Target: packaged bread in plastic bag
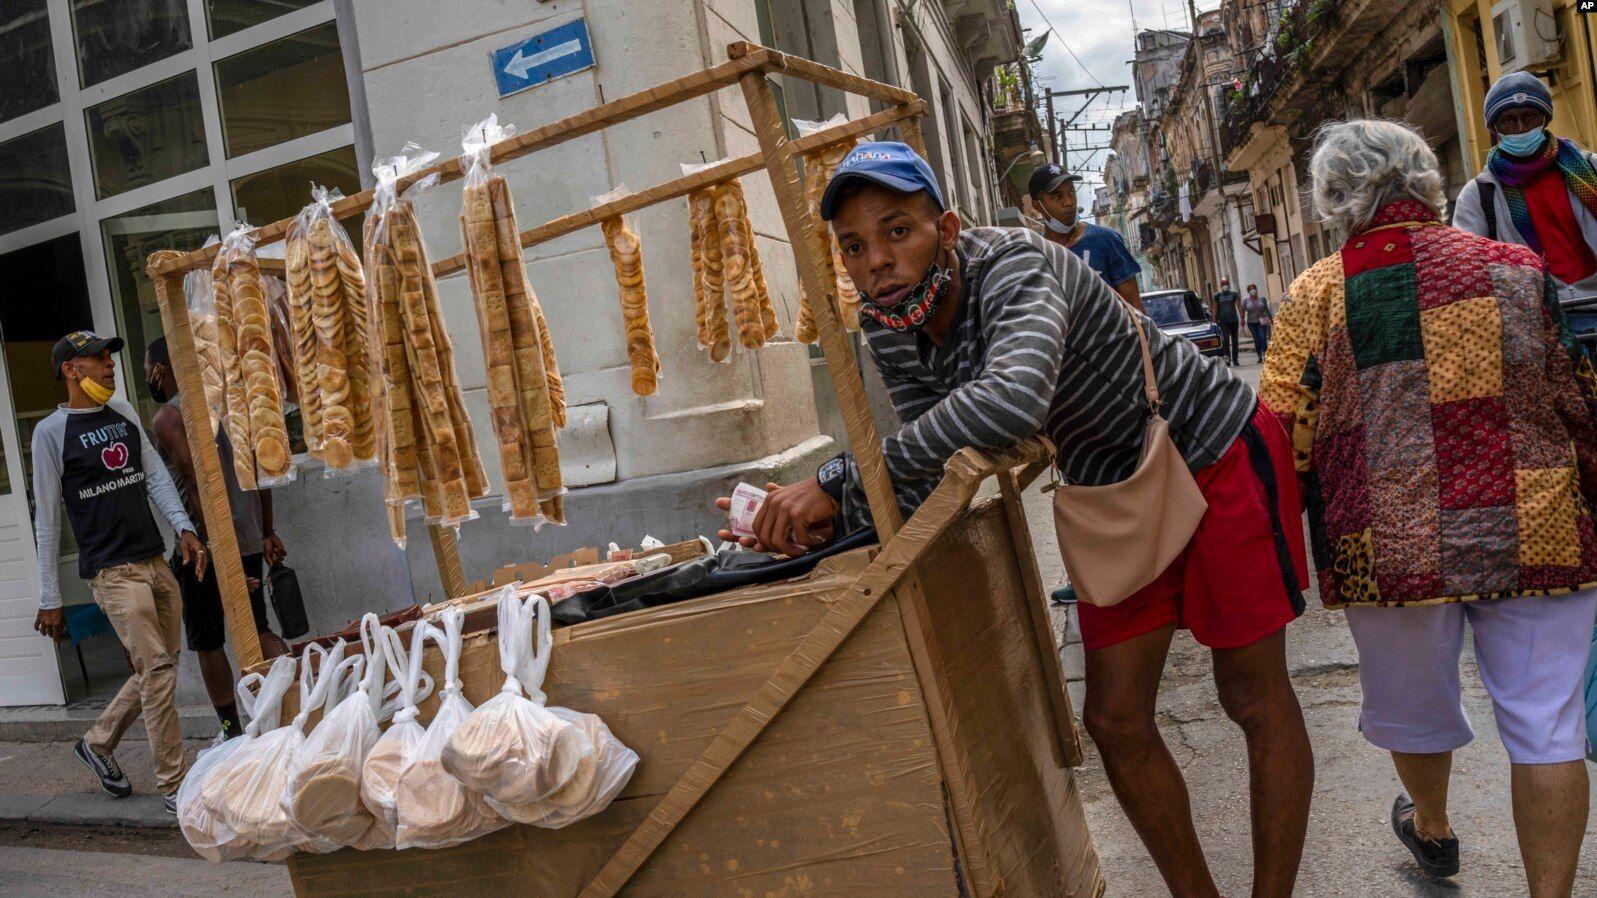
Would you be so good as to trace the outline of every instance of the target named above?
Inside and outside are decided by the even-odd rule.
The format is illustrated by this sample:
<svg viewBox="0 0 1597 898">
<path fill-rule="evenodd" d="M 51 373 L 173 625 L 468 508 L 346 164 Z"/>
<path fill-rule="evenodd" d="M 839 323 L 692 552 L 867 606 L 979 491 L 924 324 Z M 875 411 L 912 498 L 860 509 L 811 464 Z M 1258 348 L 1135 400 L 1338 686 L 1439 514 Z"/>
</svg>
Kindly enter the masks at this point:
<svg viewBox="0 0 1597 898">
<path fill-rule="evenodd" d="M 294 681 L 295 661 L 291 656 L 278 656 L 264 676 L 256 672 L 240 679 L 237 689 L 238 704 L 251 721 L 244 734 L 203 750 L 185 777 L 177 796 L 177 815 L 180 829 L 190 846 L 202 857 L 217 863 L 250 855 L 251 845 L 224 823 L 206 799 L 215 796 L 216 788 L 239 752 L 248 745 L 262 727 L 273 728 L 277 726 L 281 700 Z"/>
<path fill-rule="evenodd" d="M 498 656 L 506 679 L 500 692 L 475 709 L 453 734 L 442 752 L 443 767 L 468 787 L 482 793 L 501 812 L 517 820 L 516 809 L 549 796 L 567 784 L 585 761 L 591 764 L 594 746 L 579 728 L 549 712 L 541 687 L 549 659 L 548 647 L 541 642 L 534 658 L 534 632 L 550 633 L 550 612 L 546 600 L 535 594 L 522 601 L 513 586 L 503 588 L 498 603 Z"/>
<path fill-rule="evenodd" d="M 284 812 L 281 799 L 291 760 L 304 739 L 304 728 L 311 714 L 322 706 L 333 686 L 344 673 L 339 669 L 344 659 L 344 644 L 341 639 L 330 652 L 313 643 L 307 647 L 300 661 L 299 676 L 300 708 L 290 723 L 257 736 L 238 753 L 218 786 L 223 822 L 255 847 L 251 856 L 261 859 L 280 857 L 307 841 Z"/>
<path fill-rule="evenodd" d="M 350 846 L 365 848 L 371 838 L 381 845 L 381 833 L 371 836 L 376 821 L 361 799 L 361 779 L 366 756 L 381 734 L 379 723 L 384 697 L 387 646 L 377 614 L 367 613 L 360 624 L 364 663 L 350 667 L 362 675 L 347 695 L 339 700 L 305 739 L 293 757 L 282 797 L 284 810 L 298 830 L 326 850 Z"/>
<path fill-rule="evenodd" d="M 398 685 L 397 710 L 384 705 L 383 713 L 392 712 L 393 723 L 370 748 L 363 763 L 360 791 L 362 803 L 375 819 L 368 847 L 393 847 L 397 836 L 396 792 L 399 778 L 410 756 L 426 732 L 417 719 L 417 704 L 432 693 L 433 679 L 422 669 L 423 645 L 430 627 L 420 620 L 413 627 L 410 651 L 406 651 L 402 639 L 392 628 L 383 627 L 379 636 L 385 645 L 385 660 L 393 680 Z"/>
<path fill-rule="evenodd" d="M 481 795 L 465 786 L 443 767 L 440 757 L 452 733 L 472 713 L 472 706 L 462 695 L 458 669 L 464 614 L 457 606 L 449 606 L 442 614 L 443 631 L 428 624 L 429 636 L 437 642 L 444 657 L 445 674 L 440 703 L 420 742 L 415 745 L 400 775 L 395 796 L 398 825 L 396 848 L 441 848 L 463 843 L 503 828 L 508 823 L 487 805 Z"/>
<path fill-rule="evenodd" d="M 580 733 L 592 750 L 581 755 L 570 777 L 558 788 L 538 800 L 506 804 L 489 795 L 488 802 L 496 811 L 512 820 L 553 828 L 566 826 L 604 810 L 626 785 L 638 761 L 638 756 L 617 739 L 598 716 L 555 706 L 539 708 Z M 548 668 L 553 642 L 550 610 L 544 598 L 534 595 L 523 607 L 524 617 L 536 613 L 536 640 L 532 651 L 517 651 L 516 673 L 513 678 L 523 684 L 538 705 L 545 703 L 541 687 Z M 504 624 L 501 617 L 501 657 L 504 652 Z"/>
</svg>

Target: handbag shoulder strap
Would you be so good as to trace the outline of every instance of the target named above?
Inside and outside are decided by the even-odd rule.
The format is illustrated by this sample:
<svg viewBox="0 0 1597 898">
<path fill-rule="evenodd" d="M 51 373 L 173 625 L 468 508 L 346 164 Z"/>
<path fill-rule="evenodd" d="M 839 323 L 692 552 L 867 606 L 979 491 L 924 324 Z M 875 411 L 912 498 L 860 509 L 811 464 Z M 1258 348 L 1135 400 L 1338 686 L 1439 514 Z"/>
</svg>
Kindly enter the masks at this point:
<svg viewBox="0 0 1597 898">
<path fill-rule="evenodd" d="M 1144 392 L 1153 414 L 1159 415 L 1161 402 L 1148 340 L 1142 321 L 1142 316 L 1132 310 L 1131 315 L 1139 341 L 1144 381 Z"/>
</svg>

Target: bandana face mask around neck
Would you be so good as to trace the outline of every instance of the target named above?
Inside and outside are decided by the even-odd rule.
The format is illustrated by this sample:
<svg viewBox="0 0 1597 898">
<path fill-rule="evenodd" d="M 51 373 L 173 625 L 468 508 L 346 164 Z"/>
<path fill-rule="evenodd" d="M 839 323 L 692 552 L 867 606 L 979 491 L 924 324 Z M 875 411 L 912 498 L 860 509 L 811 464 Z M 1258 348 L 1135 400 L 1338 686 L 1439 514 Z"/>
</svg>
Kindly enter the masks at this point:
<svg viewBox="0 0 1597 898">
<path fill-rule="evenodd" d="M 929 266 L 925 275 L 909 292 L 901 302 L 890 308 L 881 306 L 870 300 L 862 298 L 859 311 L 884 327 L 898 333 L 909 333 L 921 330 L 935 312 L 938 303 L 951 280 L 953 266 L 941 267 L 935 259 Z"/>
</svg>

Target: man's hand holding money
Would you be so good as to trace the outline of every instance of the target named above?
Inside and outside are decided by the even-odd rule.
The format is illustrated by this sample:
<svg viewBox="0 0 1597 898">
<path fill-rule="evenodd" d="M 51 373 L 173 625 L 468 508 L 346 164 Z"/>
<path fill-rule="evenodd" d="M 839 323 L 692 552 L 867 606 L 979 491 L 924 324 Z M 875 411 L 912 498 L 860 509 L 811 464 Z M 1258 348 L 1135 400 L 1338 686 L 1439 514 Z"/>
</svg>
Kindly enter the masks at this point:
<svg viewBox="0 0 1597 898">
<path fill-rule="evenodd" d="M 763 504 L 751 501 L 755 497 L 725 497 L 716 500 L 716 506 L 731 515 L 745 516 L 751 508 L 756 511 L 751 521 L 733 516 L 729 528 L 717 532 L 722 540 L 736 540 L 746 547 L 760 551 L 779 552 L 796 556 L 829 543 L 834 537 L 834 518 L 839 509 L 836 501 L 823 490 L 817 479 L 813 477 L 786 487 L 768 482 Z"/>
</svg>

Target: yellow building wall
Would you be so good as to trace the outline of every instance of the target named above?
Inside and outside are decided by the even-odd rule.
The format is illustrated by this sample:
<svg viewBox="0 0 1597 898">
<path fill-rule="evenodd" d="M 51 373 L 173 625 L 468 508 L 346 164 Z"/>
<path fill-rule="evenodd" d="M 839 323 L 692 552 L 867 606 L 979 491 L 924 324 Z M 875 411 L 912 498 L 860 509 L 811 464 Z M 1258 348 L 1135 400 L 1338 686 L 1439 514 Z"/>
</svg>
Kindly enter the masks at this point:
<svg viewBox="0 0 1597 898">
<path fill-rule="evenodd" d="M 1466 161 L 1474 173 L 1483 166 L 1493 142 L 1482 118 L 1485 88 L 1500 75 L 1495 43 L 1490 33 L 1492 0 L 1442 0 L 1448 39 L 1449 60 L 1468 138 Z M 1554 0 L 1554 15 L 1559 25 L 1563 49 L 1561 57 L 1549 68 L 1553 76 L 1550 90 L 1554 104 L 1553 133 L 1572 139 L 1587 149 L 1597 148 L 1597 73 L 1593 73 L 1597 57 L 1597 16 L 1576 13 L 1576 0 Z M 1482 48 L 1476 44 L 1475 27 L 1484 21 Z"/>
</svg>

